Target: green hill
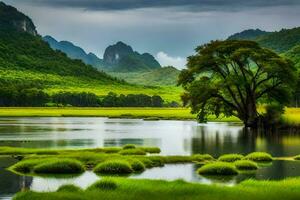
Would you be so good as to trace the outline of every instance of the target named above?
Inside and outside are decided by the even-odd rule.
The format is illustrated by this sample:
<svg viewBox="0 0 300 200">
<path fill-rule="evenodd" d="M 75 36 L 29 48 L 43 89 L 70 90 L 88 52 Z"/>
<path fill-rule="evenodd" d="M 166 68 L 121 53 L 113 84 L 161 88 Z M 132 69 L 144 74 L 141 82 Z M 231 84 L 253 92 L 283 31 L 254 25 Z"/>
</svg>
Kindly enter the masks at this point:
<svg viewBox="0 0 300 200">
<path fill-rule="evenodd" d="M 137 84 L 146 85 L 150 85 L 165 86 L 163 85 L 171 86 L 175 86 L 177 83 L 177 78 L 180 72 L 180 71 L 173 67 L 168 66 L 170 67 L 165 67 L 149 71 L 143 72 L 122 73 L 108 73 L 113 76 L 117 77 L 126 81 L 130 83 Z"/>
<path fill-rule="evenodd" d="M 252 40 L 257 42 L 264 47 L 266 47 L 272 49 L 278 53 L 283 53 L 291 49 L 295 46 L 300 44 L 300 27 L 296 27 L 298 28 L 287 29 L 283 29 L 279 31 L 273 32 L 267 32 L 259 30 L 257 35 L 253 34 L 246 34 L 249 33 L 249 30 L 238 33 L 231 36 L 227 39 L 235 39 Z M 252 33 L 256 32 L 252 31 Z"/>
<path fill-rule="evenodd" d="M 158 95 L 162 96 L 165 100 L 170 101 L 174 100 L 179 101 L 180 88 L 156 87 L 149 87 L 133 85 L 118 80 L 105 73 L 99 71 L 93 67 L 85 64 L 80 60 L 75 60 L 71 59 L 64 53 L 52 49 L 37 33 L 35 27 L 30 18 L 21 13 L 14 8 L 0 2 L 0 32 L 0 87 L 5 87 L 15 85 L 28 86 L 41 88 L 49 94 L 56 93 L 60 91 L 83 92 L 92 92 L 100 96 L 105 95 L 110 92 L 114 92 L 118 94 L 139 94 Z"/>
</svg>

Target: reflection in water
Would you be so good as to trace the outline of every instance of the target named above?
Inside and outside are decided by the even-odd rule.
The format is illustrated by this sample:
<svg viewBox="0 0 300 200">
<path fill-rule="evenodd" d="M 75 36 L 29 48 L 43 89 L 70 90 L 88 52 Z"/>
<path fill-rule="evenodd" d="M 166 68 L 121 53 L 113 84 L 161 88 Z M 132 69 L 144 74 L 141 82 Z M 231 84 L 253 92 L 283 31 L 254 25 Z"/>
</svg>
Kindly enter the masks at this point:
<svg viewBox="0 0 300 200">
<path fill-rule="evenodd" d="M 6 157 L 0 157 L 0 199 L 7 199 L 7 197 L 11 197 L 11 195 L 16 193 L 24 189 L 29 188 L 32 182 L 33 178 L 31 177 L 18 176 L 18 175 L 12 173 L 5 169 L 7 168 L 17 162 L 16 161 L 16 160 L 12 158 Z"/>
<path fill-rule="evenodd" d="M 271 153 L 275 156 L 291 156 L 300 154 L 300 135 L 295 133 L 289 132 L 271 133 L 273 132 L 262 133 L 253 132 L 244 129 L 240 124 L 228 123 L 215 123 L 201 124 L 191 121 L 145 121 L 137 119 L 118 119 L 96 118 L 47 118 L 0 118 L 0 146 L 9 146 L 55 148 L 82 148 L 112 146 L 121 146 L 125 144 L 131 143 L 139 145 L 156 146 L 162 148 L 162 154 L 177 155 L 186 155 L 198 153 L 209 153 L 215 156 L 226 153 L 242 153 L 244 154 L 255 151 L 266 151 Z"/>
</svg>

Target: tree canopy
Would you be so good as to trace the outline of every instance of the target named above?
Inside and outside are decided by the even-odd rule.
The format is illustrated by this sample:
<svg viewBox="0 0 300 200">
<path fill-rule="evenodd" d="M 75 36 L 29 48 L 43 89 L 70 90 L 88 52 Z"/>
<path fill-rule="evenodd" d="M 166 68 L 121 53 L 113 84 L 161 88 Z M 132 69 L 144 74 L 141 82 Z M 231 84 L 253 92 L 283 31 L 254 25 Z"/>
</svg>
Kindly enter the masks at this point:
<svg viewBox="0 0 300 200">
<path fill-rule="evenodd" d="M 183 86 L 185 92 L 182 96 L 185 105 L 190 105 L 194 113 L 198 113 L 198 119 L 202 122 L 206 121 L 208 115 L 212 114 L 218 117 L 222 114 L 226 116 L 235 116 L 242 120 L 247 127 L 256 127 L 263 116 L 258 111 L 258 105 L 263 104 L 269 106 L 274 106 L 282 108 L 288 104 L 296 82 L 296 69 L 291 61 L 281 57 L 272 51 L 261 47 L 256 42 L 250 41 L 236 41 L 212 41 L 211 43 L 200 46 L 196 49 L 196 54 L 188 58 L 187 69 L 183 70 L 180 75 L 178 84 Z M 272 110 L 267 108 L 267 111 Z"/>
</svg>

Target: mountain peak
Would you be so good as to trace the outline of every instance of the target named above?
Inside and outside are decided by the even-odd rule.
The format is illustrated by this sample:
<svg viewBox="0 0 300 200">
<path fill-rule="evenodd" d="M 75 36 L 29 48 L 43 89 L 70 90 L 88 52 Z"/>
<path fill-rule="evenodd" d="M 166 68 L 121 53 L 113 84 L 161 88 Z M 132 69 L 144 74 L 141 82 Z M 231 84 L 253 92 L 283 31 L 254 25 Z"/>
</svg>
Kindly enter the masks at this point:
<svg viewBox="0 0 300 200">
<path fill-rule="evenodd" d="M 122 72 L 127 71 L 135 71 L 150 70 L 158 68 L 162 68 L 158 62 L 151 54 L 147 53 L 141 54 L 133 50 L 133 48 L 129 45 L 128 45 L 123 42 L 119 41 L 119 42 L 106 48 L 104 55 L 103 60 L 106 66 L 108 66 L 109 70 Z"/>
<path fill-rule="evenodd" d="M 0 28 L 5 30 L 9 29 L 10 30 L 14 30 L 22 32 L 26 32 L 32 35 L 37 35 L 37 32 L 35 26 L 30 18 L 17 10 L 17 9 L 2 2 L 0 2 Z"/>
</svg>

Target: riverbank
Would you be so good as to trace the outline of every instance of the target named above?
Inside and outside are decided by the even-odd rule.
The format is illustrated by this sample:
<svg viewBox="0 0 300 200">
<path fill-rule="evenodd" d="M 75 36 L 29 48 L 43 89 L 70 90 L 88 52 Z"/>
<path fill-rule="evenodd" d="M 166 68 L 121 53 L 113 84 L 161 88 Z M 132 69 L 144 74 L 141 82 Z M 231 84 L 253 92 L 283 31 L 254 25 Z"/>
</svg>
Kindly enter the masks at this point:
<svg viewBox="0 0 300 200">
<path fill-rule="evenodd" d="M 261 181 L 249 180 L 232 187 L 213 185 L 208 185 L 188 183 L 180 180 L 171 182 L 155 180 L 139 180 L 120 178 L 110 178 L 109 181 L 115 183 L 115 187 L 111 188 L 107 187 L 101 187 L 101 184 L 94 184 L 100 187 L 91 187 L 85 190 L 81 190 L 71 189 L 75 187 L 66 187 L 57 192 L 47 193 L 39 193 L 28 191 L 19 193 L 14 199 L 17 200 L 37 200 L 44 199 L 53 200 L 78 199 L 82 200 L 95 199 L 101 199 L 112 200 L 116 199 L 120 200 L 135 199 L 142 199 L 146 200 L 161 199 L 169 200 L 178 199 L 195 199 L 216 200 L 220 199 L 227 200 L 241 200 L 241 196 L 243 200 L 264 200 L 269 199 L 276 200 L 280 200 L 284 199 L 289 200 L 299 199 L 300 195 L 300 178 L 288 179 L 281 181 Z"/>
<path fill-rule="evenodd" d="M 157 120 L 196 120 L 196 114 L 191 114 L 191 110 L 188 108 L 94 108 L 72 107 L 64 107 L 60 108 L 52 107 L 36 107 L 38 108 L 30 107 L 2 107 L 0 110 L 0 117 L 98 117 L 119 118 L 134 119 Z M 286 108 L 285 114 L 283 116 L 283 121 L 287 126 L 296 127 L 300 124 L 300 108 Z M 226 117 L 216 118 L 213 116 L 211 116 L 207 119 L 212 122 L 240 122 L 239 118 L 233 117 Z"/>
<path fill-rule="evenodd" d="M 196 120 L 196 115 L 190 113 L 190 109 L 186 108 L 81 108 L 75 107 L 53 108 L 35 108 L 29 107 L 27 108 L 24 107 L 20 108 L 0 108 L 0 117 L 97 117 L 120 118 L 134 118 L 150 120 Z M 213 117 L 209 117 L 210 121 L 235 122 L 240 122 L 237 118 L 233 117 L 225 118 L 221 118 L 217 119 Z"/>
</svg>

